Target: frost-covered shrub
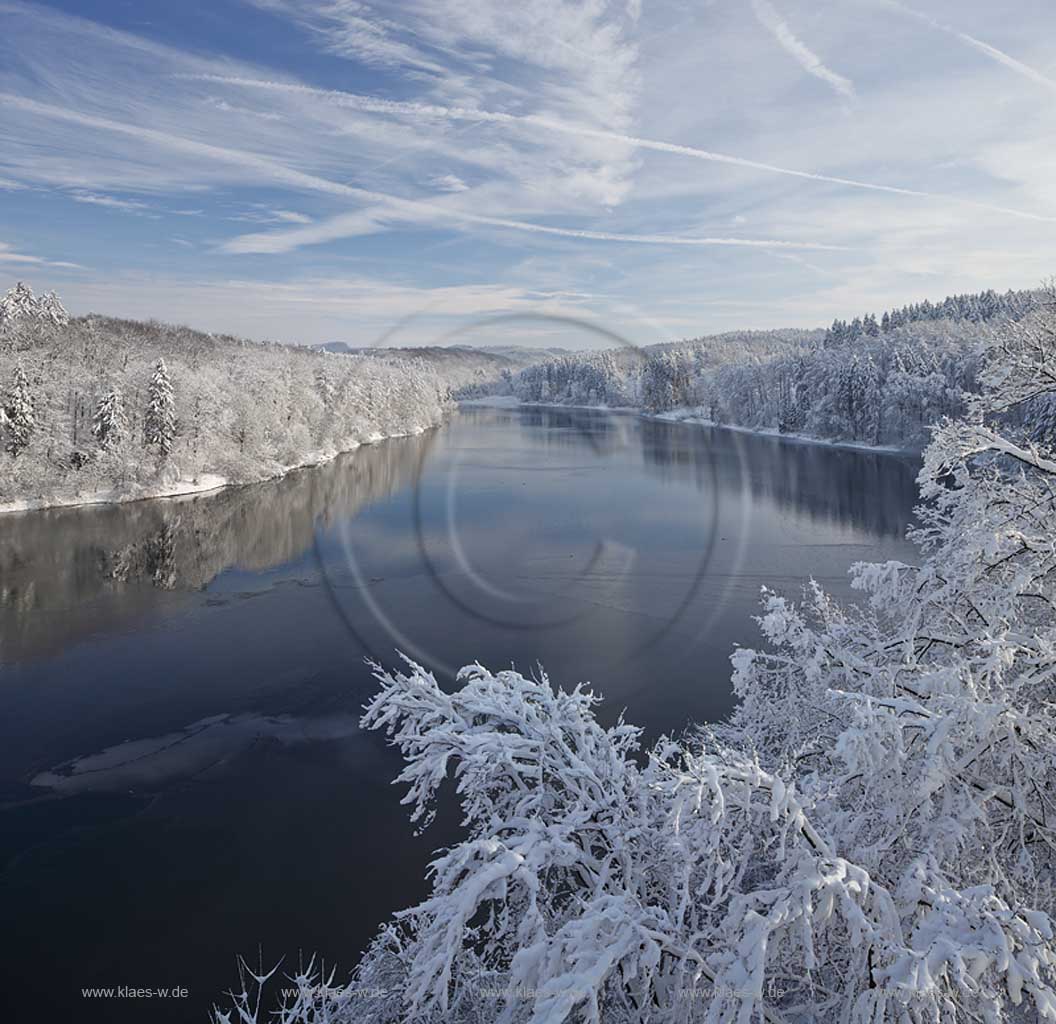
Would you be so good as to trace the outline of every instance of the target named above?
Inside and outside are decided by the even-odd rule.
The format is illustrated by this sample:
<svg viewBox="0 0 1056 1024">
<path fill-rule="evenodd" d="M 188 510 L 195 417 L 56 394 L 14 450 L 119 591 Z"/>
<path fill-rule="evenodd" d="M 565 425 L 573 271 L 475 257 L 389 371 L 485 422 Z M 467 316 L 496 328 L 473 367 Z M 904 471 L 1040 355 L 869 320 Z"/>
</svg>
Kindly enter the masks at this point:
<svg viewBox="0 0 1056 1024">
<path fill-rule="evenodd" d="M 920 564 L 858 564 L 852 574 L 865 604 L 842 608 L 812 585 L 802 606 L 767 592 L 760 622 L 768 646 L 734 653 L 734 683 L 741 702 L 730 719 L 681 742 L 664 739 L 643 753 L 638 730 L 621 721 L 606 730 L 595 720 L 593 694 L 472 665 L 449 693 L 416 664 L 403 673 L 378 672 L 381 689 L 365 709 L 364 726 L 384 731 L 407 761 L 400 776 L 414 823 L 426 827 L 442 780 L 455 777 L 466 837 L 432 862 L 430 898 L 395 915 L 344 984 L 303 970 L 279 1022 L 447 1022 L 786 1024 L 963 1024 L 1056 1020 L 1056 947 L 1052 921 L 1056 840 L 1056 451 L 1032 442 L 1010 414 L 1019 406 L 1056 394 L 1056 315 L 1045 309 L 1003 333 L 963 418 L 938 425 L 921 470 Z M 263 1022 L 259 972 L 217 1021 Z"/>
</svg>

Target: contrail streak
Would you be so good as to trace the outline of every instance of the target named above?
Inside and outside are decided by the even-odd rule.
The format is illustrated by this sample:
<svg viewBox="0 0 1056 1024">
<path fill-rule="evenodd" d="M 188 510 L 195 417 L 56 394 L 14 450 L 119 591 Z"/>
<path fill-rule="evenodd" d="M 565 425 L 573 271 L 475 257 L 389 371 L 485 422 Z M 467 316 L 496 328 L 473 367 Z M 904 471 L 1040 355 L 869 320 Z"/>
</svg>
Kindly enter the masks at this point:
<svg viewBox="0 0 1056 1024">
<path fill-rule="evenodd" d="M 217 75 L 194 75 L 185 77 L 243 87 L 316 97 L 337 105 L 363 112 L 461 121 L 465 120 L 512 125 L 529 125 L 569 135 L 617 142 L 642 150 L 662 152 L 700 160 L 853 188 L 924 199 L 943 201 L 1018 218 L 1056 224 L 1055 217 L 949 195 L 793 169 L 723 153 L 572 124 L 540 115 L 518 115 L 467 108 L 388 100 L 342 91 L 321 89 L 301 84 Z"/>
<path fill-rule="evenodd" d="M 756 18 L 762 27 L 774 37 L 780 46 L 796 60 L 805 71 L 823 81 L 839 94 L 848 99 L 853 98 L 855 93 L 854 86 L 850 80 L 826 67 L 817 55 L 806 46 L 795 34 L 781 15 L 768 0 L 752 0 L 752 7 Z"/>
<path fill-rule="evenodd" d="M 292 187 L 371 202 L 405 214 L 428 214 L 427 219 L 440 217 L 455 221 L 487 225 L 534 233 L 591 240 L 661 245 L 696 246 L 732 246 L 834 251 L 846 251 L 846 247 L 810 242 L 761 239 L 718 238 L 623 234 L 554 227 L 511 219 L 487 216 L 356 187 L 290 168 L 277 161 L 250 152 L 200 142 L 157 130 L 73 111 L 12 94 L 0 93 L 0 104 L 53 119 L 148 141 L 167 149 L 241 167 Z M 422 216 L 406 216 L 402 218 L 421 222 Z"/>
<path fill-rule="evenodd" d="M 918 20 L 941 32 L 952 36 L 1020 75 L 1044 87 L 1056 91 L 1056 80 L 1052 79 L 1008 54 L 970 35 L 903 4 L 895 0 L 882 0 L 884 6 L 890 7 Z"/>
</svg>

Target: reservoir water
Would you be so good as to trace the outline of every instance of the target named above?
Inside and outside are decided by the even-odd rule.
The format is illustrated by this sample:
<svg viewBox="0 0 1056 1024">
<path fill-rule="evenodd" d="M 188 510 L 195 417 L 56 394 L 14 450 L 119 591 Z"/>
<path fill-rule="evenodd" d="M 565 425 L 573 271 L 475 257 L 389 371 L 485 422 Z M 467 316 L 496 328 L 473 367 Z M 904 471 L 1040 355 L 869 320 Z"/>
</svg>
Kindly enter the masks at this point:
<svg viewBox="0 0 1056 1024">
<path fill-rule="evenodd" d="M 415 838 L 391 781 L 401 766 L 398 755 L 358 726 L 359 711 L 375 685 L 367 658 L 395 668 L 400 650 L 453 686 L 453 672 L 466 663 L 547 673 L 556 686 L 588 681 L 604 699 L 598 714 L 608 724 L 622 712 L 651 738 L 725 715 L 732 705 L 729 656 L 736 645 L 760 642 L 753 617 L 763 585 L 797 598 L 809 576 L 848 601 L 847 568 L 857 560 L 914 559 L 904 535 L 916 499 L 914 459 L 579 410 L 466 408 L 435 432 L 380 443 L 277 481 L 190 499 L 38 512 L 0 518 L 0 912 L 4 944 L 0 1002 L 3 1020 L 205 1021 L 209 1007 L 237 980 L 236 954 L 267 964 L 315 952 L 346 970 L 386 917 L 425 896 L 424 869 L 433 851 L 458 837 L 457 816 L 447 807 L 427 833 Z M 185 989 L 167 997 L 92 996 L 99 989 Z"/>
</svg>

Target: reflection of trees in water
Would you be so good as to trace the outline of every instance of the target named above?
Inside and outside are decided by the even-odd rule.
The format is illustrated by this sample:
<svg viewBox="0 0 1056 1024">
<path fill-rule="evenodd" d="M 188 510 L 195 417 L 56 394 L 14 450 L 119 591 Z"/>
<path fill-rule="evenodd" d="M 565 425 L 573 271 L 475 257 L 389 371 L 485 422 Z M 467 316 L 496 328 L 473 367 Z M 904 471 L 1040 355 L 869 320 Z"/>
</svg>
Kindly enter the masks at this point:
<svg viewBox="0 0 1056 1024">
<path fill-rule="evenodd" d="M 160 589 L 176 589 L 178 585 L 177 558 L 177 541 L 180 534 L 183 520 L 180 515 L 175 515 L 164 521 L 158 530 L 141 541 L 130 544 L 113 553 L 109 577 L 121 583 L 147 579 Z"/>
<path fill-rule="evenodd" d="M 69 636 L 81 632 L 71 618 L 92 613 L 84 604 L 105 593 L 124 600 L 130 613 L 150 606 L 141 587 L 122 586 L 140 583 L 164 590 L 201 589 L 228 567 L 260 571 L 294 560 L 312 546 L 316 524 L 355 515 L 364 505 L 388 495 L 412 479 L 422 457 L 426 434 L 363 447 L 323 466 L 294 473 L 277 480 L 194 498 L 48 510 L 0 518 L 0 656 L 46 645 L 57 630 Z"/>
<path fill-rule="evenodd" d="M 791 506 L 817 520 L 842 522 L 873 534 L 890 537 L 903 537 L 907 526 L 907 511 L 913 507 L 917 497 L 915 460 L 905 457 L 819 445 L 792 443 L 776 438 L 702 427 L 641 420 L 641 439 L 644 462 L 663 477 L 692 482 L 701 489 L 711 486 L 716 475 L 721 489 L 737 494 L 746 481 L 753 498 L 766 498 L 775 504 Z"/>
<path fill-rule="evenodd" d="M 546 447 L 582 449 L 588 447 L 599 456 L 611 454 L 627 446 L 629 434 L 627 429 L 633 425 L 633 419 L 624 413 L 586 409 L 527 406 L 518 409 L 515 414 L 517 423 L 523 427 L 542 431 L 541 440 Z M 514 419 L 508 415 L 502 422 L 509 423 Z"/>
<path fill-rule="evenodd" d="M 806 443 L 795 443 L 775 437 L 635 417 L 587 409 L 525 406 L 499 416 L 499 424 L 516 423 L 537 433 L 544 446 L 590 451 L 601 458 L 623 450 L 640 451 L 646 467 L 662 479 L 708 490 L 717 483 L 723 495 L 739 495 L 746 482 L 752 498 L 768 500 L 778 506 L 790 506 L 818 521 L 842 523 L 877 536 L 904 537 L 908 515 L 917 500 L 916 461 L 910 457 Z"/>
</svg>

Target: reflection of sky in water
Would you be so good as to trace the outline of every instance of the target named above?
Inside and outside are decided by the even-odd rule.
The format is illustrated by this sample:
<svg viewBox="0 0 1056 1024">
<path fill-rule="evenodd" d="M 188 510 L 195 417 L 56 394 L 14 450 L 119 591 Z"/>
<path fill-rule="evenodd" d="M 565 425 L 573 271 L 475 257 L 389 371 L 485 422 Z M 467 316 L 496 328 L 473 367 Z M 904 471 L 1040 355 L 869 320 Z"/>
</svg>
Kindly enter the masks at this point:
<svg viewBox="0 0 1056 1024">
<path fill-rule="evenodd" d="M 193 1019 L 230 980 L 234 952 L 320 950 L 346 964 L 388 913 L 417 897 L 428 852 L 455 836 L 450 814 L 421 840 L 413 839 L 391 781 L 399 762 L 378 737 L 356 730 L 360 706 L 374 686 L 364 656 L 393 664 L 396 642 L 386 618 L 430 661 L 544 668 L 562 686 L 589 679 L 607 699 L 600 716 L 610 722 L 623 709 L 652 736 L 729 709 L 729 655 L 735 643 L 755 643 L 758 593 L 764 583 L 795 594 L 810 574 L 844 597 L 848 564 L 862 558 L 913 557 L 901 536 L 915 496 L 909 461 L 587 412 L 472 410 L 434 434 L 371 446 L 321 469 L 195 501 L 65 511 L 0 520 L 0 796 L 4 808 L 0 897 L 24 943 L 5 963 L 59 1015 L 94 1013 L 73 999 L 73 984 L 176 984 L 156 977 L 162 964 L 176 963 L 200 1002 L 156 1010 L 158 1021 Z M 68 992 L 54 985 L 41 955 L 62 932 L 65 958 L 82 965 Z M 169 894 L 165 934 L 143 945 L 143 910 Z M 135 1008 L 107 1006 L 96 1020 L 134 1019 Z M 685 603 L 678 624 L 643 651 Z M 699 561 L 710 537 L 715 544 L 701 572 Z"/>
<path fill-rule="evenodd" d="M 847 595 L 846 569 L 857 558 L 913 554 L 901 538 L 914 496 L 912 467 L 904 460 L 585 412 L 535 410 L 518 415 L 476 410 L 436 437 L 416 496 L 399 493 L 326 532 L 320 543 L 337 600 L 366 647 L 381 652 L 397 644 L 430 666 L 450 669 L 475 658 L 528 668 L 539 662 L 565 684 L 589 677 L 618 702 L 625 702 L 651 730 L 678 729 L 686 720 L 721 715 L 728 707 L 728 659 L 734 641 L 752 642 L 759 589 L 764 584 L 797 592 L 809 575 Z M 823 504 L 826 491 L 833 493 L 840 516 Z M 372 579 L 366 603 L 361 586 Z"/>
</svg>

